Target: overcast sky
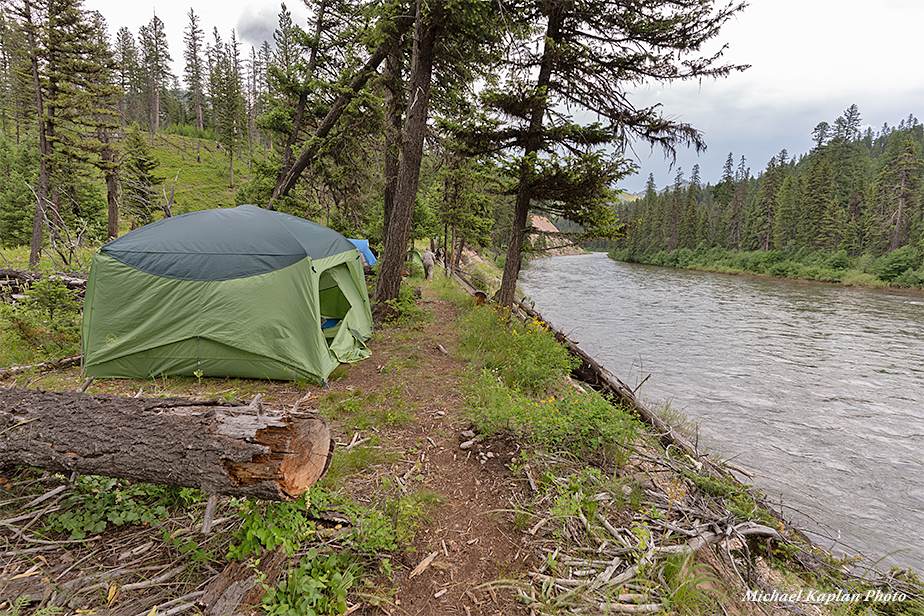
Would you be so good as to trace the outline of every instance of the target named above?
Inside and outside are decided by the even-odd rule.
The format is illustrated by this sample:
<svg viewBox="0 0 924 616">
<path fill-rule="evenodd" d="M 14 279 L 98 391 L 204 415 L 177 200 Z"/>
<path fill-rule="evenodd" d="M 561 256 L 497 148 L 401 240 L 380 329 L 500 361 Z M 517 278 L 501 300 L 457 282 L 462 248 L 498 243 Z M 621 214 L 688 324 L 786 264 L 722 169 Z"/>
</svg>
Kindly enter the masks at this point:
<svg viewBox="0 0 924 616">
<path fill-rule="evenodd" d="M 750 5 L 722 29 L 721 42 L 729 45 L 724 59 L 730 63 L 753 65 L 748 70 L 721 80 L 698 83 L 652 84 L 631 94 L 636 107 L 662 102 L 665 115 L 703 130 L 708 149 L 703 155 L 681 150 L 676 166 L 670 170 L 660 151 L 651 152 L 645 145 L 635 148 L 641 167 L 639 174 L 622 182 L 621 187 L 634 193 L 643 190 L 650 172 L 660 188 L 671 183 L 680 168 L 688 180 L 694 164 L 699 164 L 702 181 L 716 183 L 729 153 L 733 153 L 736 167 L 743 155 L 754 176 L 762 172 L 770 158 L 784 148 L 794 157 L 811 149 L 811 131 L 821 120 L 832 124 L 851 104 L 858 104 L 863 123 L 878 130 L 884 123 L 894 126 L 909 115 L 924 118 L 924 70 L 920 69 L 924 54 L 924 2 L 918 0 L 751 0 Z M 234 27 L 246 50 L 272 38 L 280 8 L 279 2 L 238 0 L 209 1 L 171 0 L 85 0 L 85 9 L 102 11 L 113 35 L 123 25 L 135 33 L 156 14 L 164 21 L 174 62 L 181 67 L 183 47 L 182 39 L 190 6 L 194 9 L 209 40 L 214 26 L 226 41 Z M 298 23 L 304 23 L 305 9 L 301 2 L 287 2 Z"/>
</svg>

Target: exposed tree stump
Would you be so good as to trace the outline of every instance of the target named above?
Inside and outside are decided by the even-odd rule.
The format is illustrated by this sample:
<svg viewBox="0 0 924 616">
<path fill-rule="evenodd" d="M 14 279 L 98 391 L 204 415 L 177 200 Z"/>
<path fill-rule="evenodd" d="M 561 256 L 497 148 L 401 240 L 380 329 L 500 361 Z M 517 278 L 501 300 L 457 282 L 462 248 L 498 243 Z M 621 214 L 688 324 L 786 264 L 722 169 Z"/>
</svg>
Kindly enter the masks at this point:
<svg viewBox="0 0 924 616">
<path fill-rule="evenodd" d="M 12 388 L 0 390 L 0 465 L 22 464 L 54 472 L 103 475 L 141 482 L 199 488 L 207 493 L 252 497 L 267 500 L 295 500 L 324 474 L 334 450 L 327 423 L 314 413 L 289 413 L 268 410 L 262 413 L 250 406 L 221 406 L 216 402 L 199 402 L 183 399 L 148 399 L 63 392 L 57 393 Z"/>
<path fill-rule="evenodd" d="M 210 584 L 198 603 L 204 608 L 204 616 L 240 616 L 255 613 L 254 607 L 258 605 L 265 593 L 264 584 L 274 586 L 281 576 L 287 558 L 281 547 L 271 552 L 264 551 L 258 559 L 252 559 L 229 563 L 215 581 Z"/>
</svg>

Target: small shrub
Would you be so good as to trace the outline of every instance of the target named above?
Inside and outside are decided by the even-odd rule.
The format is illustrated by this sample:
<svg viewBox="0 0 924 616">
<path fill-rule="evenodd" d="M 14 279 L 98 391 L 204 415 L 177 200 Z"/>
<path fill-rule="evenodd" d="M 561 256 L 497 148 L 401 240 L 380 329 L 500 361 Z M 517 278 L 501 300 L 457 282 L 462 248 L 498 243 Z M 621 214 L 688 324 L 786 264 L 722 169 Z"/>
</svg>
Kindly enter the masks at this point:
<svg viewBox="0 0 924 616">
<path fill-rule="evenodd" d="M 103 532 L 109 523 L 118 526 L 129 524 L 152 524 L 166 517 L 170 509 L 182 508 L 202 497 L 200 491 L 153 484 L 131 484 L 124 480 L 98 476 L 81 476 L 76 482 L 73 494 L 65 500 L 61 511 L 49 517 L 48 527 L 52 530 L 70 532 L 70 539 L 83 539 L 89 534 Z"/>
<path fill-rule="evenodd" d="M 766 273 L 771 276 L 783 278 L 791 278 L 796 279 L 801 276 L 802 269 L 801 265 L 790 260 L 783 260 L 785 261 L 777 262 L 770 266 Z"/>
<path fill-rule="evenodd" d="M 268 616 L 332 616 L 345 613 L 347 609 L 346 600 L 347 594 L 362 574 L 362 568 L 347 554 L 322 554 L 312 547 L 301 560 L 298 568 L 291 572 L 282 583 L 268 590 L 262 600 L 263 608 Z"/>
<path fill-rule="evenodd" d="M 885 287 L 887 284 L 871 274 L 854 270 L 844 275 L 841 279 L 841 283 L 847 286 L 878 287 Z"/>
<path fill-rule="evenodd" d="M 387 301 L 388 311 L 388 316 L 386 320 L 390 323 L 403 326 L 408 326 L 416 324 L 423 324 L 429 313 L 418 306 L 417 299 L 419 292 L 415 294 L 415 291 L 403 283 L 399 288 L 399 294 L 397 298 Z"/>
<path fill-rule="evenodd" d="M 924 287 L 924 268 L 916 270 L 909 268 L 895 278 L 891 282 L 892 286 L 909 288 Z"/>
<path fill-rule="evenodd" d="M 870 268 L 870 272 L 882 280 L 890 282 L 908 270 L 915 270 L 920 264 L 920 256 L 918 250 L 912 246 L 904 246 L 878 258 Z"/>
<path fill-rule="evenodd" d="M 25 299 L 17 305 L 0 305 L 0 357 L 2 364 L 29 363 L 79 354 L 80 336 L 79 306 L 72 292 L 59 282 L 48 277 L 34 284 L 25 293 Z"/>
<path fill-rule="evenodd" d="M 848 256 L 846 250 L 842 249 L 832 255 L 826 260 L 825 265 L 829 268 L 835 270 L 844 270 L 848 269 L 850 265 L 850 261 Z"/>
<path fill-rule="evenodd" d="M 241 501 L 238 513 L 243 520 L 243 524 L 237 536 L 232 542 L 228 554 L 228 559 L 242 559 L 254 554 L 259 554 L 261 549 L 272 550 L 280 547 L 289 554 L 293 554 L 303 541 L 310 537 L 314 531 L 313 525 L 308 519 L 306 513 L 307 496 L 303 494 L 298 500 L 291 502 L 276 502 L 270 503 L 249 498 Z"/>
</svg>

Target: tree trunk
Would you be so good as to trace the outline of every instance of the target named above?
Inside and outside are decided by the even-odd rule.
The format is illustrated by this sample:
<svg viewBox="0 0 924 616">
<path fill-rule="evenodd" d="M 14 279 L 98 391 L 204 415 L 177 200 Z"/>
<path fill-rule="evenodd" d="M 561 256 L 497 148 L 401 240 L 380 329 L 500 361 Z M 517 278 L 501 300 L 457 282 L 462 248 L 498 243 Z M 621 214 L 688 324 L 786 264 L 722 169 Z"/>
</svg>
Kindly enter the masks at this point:
<svg viewBox="0 0 924 616">
<path fill-rule="evenodd" d="M 110 140 L 109 130 L 101 126 L 98 130 L 100 142 L 105 146 L 101 153 L 103 171 L 107 188 L 107 239 L 113 239 L 118 237 L 119 221 L 117 159 L 116 154 Z"/>
<path fill-rule="evenodd" d="M 233 143 L 232 146 L 229 150 L 229 162 L 230 184 L 230 188 L 233 189 L 235 188 L 234 181 L 234 174 Z"/>
<path fill-rule="evenodd" d="M 384 238 L 384 246 L 373 301 L 379 314 L 388 301 L 398 297 L 402 276 L 402 269 L 406 254 L 419 178 L 428 113 L 435 43 L 439 19 L 434 13 L 440 9 L 433 7 L 430 14 L 424 15 L 422 1 L 418 0 L 413 53 L 409 81 L 407 110 L 402 139 L 401 153 L 394 205 L 390 222 L 388 236 Z"/>
<path fill-rule="evenodd" d="M 551 8 L 545 39 L 545 46 L 536 85 L 537 99 L 532 110 L 524 154 L 520 169 L 519 180 L 513 223 L 501 283 L 495 299 L 500 306 L 511 306 L 514 302 L 516 285 L 521 264 L 521 254 L 526 232 L 532 196 L 530 183 L 531 169 L 534 163 L 533 158 L 541 147 L 544 116 L 548 107 L 548 101 L 544 94 L 551 82 L 553 58 L 562 37 L 561 26 L 566 8 L 561 2 Z"/>
<path fill-rule="evenodd" d="M 385 129 L 384 175 L 385 179 L 383 213 L 383 239 L 389 235 L 389 225 L 393 210 L 395 197 L 400 156 L 400 141 L 402 126 L 402 115 L 403 107 L 401 81 L 402 67 L 400 53 L 396 50 L 389 53 L 386 59 L 385 82 L 386 131 Z"/>
<path fill-rule="evenodd" d="M 295 160 L 290 168 L 283 168 L 278 177 L 268 209 L 273 209 L 273 202 L 280 197 L 287 196 L 298 180 L 301 174 L 316 157 L 323 141 L 334 127 L 350 101 L 356 96 L 375 73 L 377 68 L 385 58 L 394 41 L 389 41 L 379 46 L 369 58 L 363 67 L 359 69 L 342 93 L 338 96 L 299 156 Z M 402 16 L 397 19 L 397 31 L 394 38 L 399 39 L 414 21 Z"/>
<path fill-rule="evenodd" d="M 40 259 L 43 242 L 44 211 L 47 201 L 50 178 L 49 159 L 51 154 L 50 147 L 46 134 L 46 126 L 44 116 L 44 109 L 38 63 L 38 51 L 35 36 L 35 27 L 32 21 L 31 4 L 27 0 L 24 4 L 24 17 L 28 39 L 32 78 L 35 95 L 36 114 L 38 125 L 40 152 L 39 150 L 40 168 L 38 182 L 36 189 L 36 207 L 33 219 L 33 228 L 30 247 L 29 267 L 34 270 L 38 265 Z"/>
<path fill-rule="evenodd" d="M 127 479 L 131 481 L 198 488 L 207 493 L 246 496 L 267 500 L 295 500 L 325 473 L 334 447 L 326 422 L 313 413 L 259 412 L 254 408 L 178 399 L 140 399 L 66 392 L 56 393 L 13 388 L 0 390 L 0 466 L 22 464 L 54 472 L 93 474 Z"/>
</svg>

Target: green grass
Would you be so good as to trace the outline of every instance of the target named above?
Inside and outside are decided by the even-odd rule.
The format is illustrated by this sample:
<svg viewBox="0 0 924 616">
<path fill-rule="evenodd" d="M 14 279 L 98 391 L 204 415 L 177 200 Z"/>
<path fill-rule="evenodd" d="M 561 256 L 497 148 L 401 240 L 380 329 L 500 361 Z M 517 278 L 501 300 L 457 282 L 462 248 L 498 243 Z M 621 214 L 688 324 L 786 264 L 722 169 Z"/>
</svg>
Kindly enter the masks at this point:
<svg viewBox="0 0 924 616">
<path fill-rule="evenodd" d="M 628 446 L 644 428 L 627 412 L 611 403 L 596 392 L 582 393 L 567 391 L 557 397 L 534 398 L 505 386 L 491 372 L 483 371 L 469 382 L 467 419 L 483 434 L 492 434 L 507 430 L 516 432 L 538 447 L 550 451 L 564 451 L 576 457 L 587 459 L 593 458 L 602 464 L 618 467 L 623 465 L 628 458 Z"/>
<path fill-rule="evenodd" d="M 189 212 L 222 207 L 233 207 L 235 203 L 235 190 L 231 188 L 228 156 L 214 141 L 174 135 L 159 135 L 154 138 L 153 149 L 156 158 L 160 165 L 157 169 L 158 174 L 165 178 L 163 186 L 168 197 L 175 183 L 173 214 L 177 215 Z M 236 158 L 234 172 L 235 188 L 249 179 L 249 170 L 243 159 Z"/>
<path fill-rule="evenodd" d="M 384 394 L 372 393 L 366 394 L 356 390 L 348 392 L 326 394 L 321 403 L 320 413 L 326 419 L 341 423 L 346 430 L 367 430 L 373 427 L 394 426 L 408 423 L 412 418 L 412 409 L 399 390 L 392 390 Z"/>
</svg>

